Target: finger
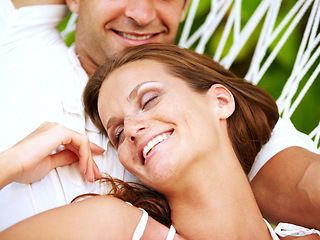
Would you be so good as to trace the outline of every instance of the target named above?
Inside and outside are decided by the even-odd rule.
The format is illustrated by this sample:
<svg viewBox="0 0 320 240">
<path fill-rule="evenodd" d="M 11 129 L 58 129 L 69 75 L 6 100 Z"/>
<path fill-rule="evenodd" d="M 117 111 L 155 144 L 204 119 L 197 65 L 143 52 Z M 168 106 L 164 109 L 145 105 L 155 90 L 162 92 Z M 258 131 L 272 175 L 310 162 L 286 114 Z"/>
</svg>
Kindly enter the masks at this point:
<svg viewBox="0 0 320 240">
<path fill-rule="evenodd" d="M 51 155 L 52 167 L 52 169 L 63 166 L 71 164 L 79 160 L 78 156 L 75 153 L 67 149 Z"/>
<path fill-rule="evenodd" d="M 102 177 L 102 175 L 95 161 L 93 161 L 94 165 L 94 171 L 95 179 L 101 179 Z"/>
<path fill-rule="evenodd" d="M 64 143 L 64 146 L 68 149 L 73 152 L 78 156 L 79 160 L 79 168 L 83 173 L 87 174 L 88 170 L 88 166 L 89 162 L 92 157 L 90 146 L 88 138 L 84 135 L 80 134 L 76 134 L 76 135 L 72 137 L 68 143 Z"/>
<path fill-rule="evenodd" d="M 87 162 L 87 166 L 85 175 L 87 180 L 90 182 L 94 182 L 95 180 L 94 170 L 94 166 L 92 157 L 91 156 Z"/>
<path fill-rule="evenodd" d="M 92 153 L 99 155 L 105 152 L 105 149 L 104 149 L 92 142 L 90 142 L 90 148 Z"/>
<path fill-rule="evenodd" d="M 79 153 L 79 160 L 81 165 L 85 165 L 85 176 L 88 181 L 91 182 L 95 181 L 94 171 L 93 169 L 94 167 L 92 155 L 90 148 L 90 143 L 87 137 L 83 139 L 84 142 L 81 146 L 80 144 Z M 80 165 L 79 166 L 80 168 Z"/>
<path fill-rule="evenodd" d="M 74 134 L 70 134 L 70 139 L 65 142 L 64 143 L 65 147 L 74 152 L 79 158 L 79 169 L 85 173 L 85 176 L 87 180 L 91 182 L 95 181 L 94 163 L 93 162 L 91 148 L 92 147 L 95 151 L 96 152 L 100 154 L 104 152 L 105 151 L 98 146 L 90 142 L 87 136 L 74 132 L 72 133 Z"/>
<path fill-rule="evenodd" d="M 68 165 L 73 163 L 79 160 L 78 156 L 73 152 L 68 149 L 66 149 L 62 151 L 51 155 L 52 167 L 52 169 L 58 167 Z M 87 178 L 87 180 L 92 181 L 102 178 L 102 175 L 97 165 L 93 159 L 93 171 L 94 177 L 93 177 L 90 179 Z"/>
<path fill-rule="evenodd" d="M 100 155 L 104 153 L 105 151 L 104 149 L 95 144 L 91 142 L 90 143 L 90 147 L 91 153 L 93 153 L 97 155 Z M 71 144 L 65 144 L 64 146 L 68 149 L 75 153 L 79 156 L 79 148 L 76 147 Z M 86 172 L 86 162 L 82 162 L 80 167 L 82 172 Z M 96 168 L 98 169 L 97 166 Z"/>
</svg>

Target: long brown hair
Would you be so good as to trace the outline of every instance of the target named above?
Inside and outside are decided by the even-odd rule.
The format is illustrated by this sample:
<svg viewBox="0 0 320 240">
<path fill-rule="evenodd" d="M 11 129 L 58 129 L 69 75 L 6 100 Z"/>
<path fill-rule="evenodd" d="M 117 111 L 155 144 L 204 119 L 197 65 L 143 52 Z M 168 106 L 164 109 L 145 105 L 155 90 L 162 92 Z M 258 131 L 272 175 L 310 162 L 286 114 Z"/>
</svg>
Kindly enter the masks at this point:
<svg viewBox="0 0 320 240">
<path fill-rule="evenodd" d="M 257 154 L 261 148 L 270 138 L 271 132 L 277 121 L 279 116 L 277 106 L 273 98 L 265 91 L 259 87 L 250 83 L 244 79 L 236 77 L 233 73 L 223 67 L 218 63 L 206 56 L 197 53 L 191 50 L 172 45 L 156 44 L 148 44 L 134 47 L 125 51 L 119 56 L 114 59 L 109 60 L 94 73 L 88 82 L 84 92 L 83 99 L 86 112 L 102 133 L 106 133 L 99 116 L 97 105 L 100 88 L 103 82 L 112 71 L 128 63 L 140 60 L 152 60 L 157 61 L 165 65 L 169 73 L 184 80 L 191 88 L 198 92 L 205 92 L 214 84 L 221 84 L 227 87 L 234 96 L 236 106 L 233 114 L 227 119 L 228 125 L 228 133 L 232 143 L 235 152 L 246 174 L 248 174 L 251 168 Z"/>
</svg>

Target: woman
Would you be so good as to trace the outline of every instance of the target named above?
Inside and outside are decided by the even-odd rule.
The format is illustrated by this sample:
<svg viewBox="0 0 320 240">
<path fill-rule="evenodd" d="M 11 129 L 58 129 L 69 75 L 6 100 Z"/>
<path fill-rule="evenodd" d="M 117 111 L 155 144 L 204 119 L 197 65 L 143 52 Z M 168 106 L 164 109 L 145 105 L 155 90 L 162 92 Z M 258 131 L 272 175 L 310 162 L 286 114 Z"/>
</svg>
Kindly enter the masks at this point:
<svg viewBox="0 0 320 240">
<path fill-rule="evenodd" d="M 245 174 L 249 171 L 255 157 L 264 143 L 268 141 L 272 130 L 278 118 L 278 113 L 276 105 L 272 98 L 265 92 L 242 79 L 239 79 L 205 56 L 196 54 L 192 51 L 173 46 L 149 45 L 130 50 L 112 63 L 108 63 L 96 73 L 88 84 L 84 96 L 84 101 L 88 114 L 100 129 L 108 135 L 113 144 L 118 150 L 119 159 L 126 168 L 144 183 L 162 193 L 167 197 L 172 213 L 171 217 L 173 224 L 182 236 L 193 239 L 210 239 L 214 237 L 230 239 L 270 239 L 269 232 L 260 213 Z"/>
<path fill-rule="evenodd" d="M 119 58 L 102 66 L 92 77 L 86 88 L 84 100 L 87 111 L 100 130 L 107 133 L 114 146 L 118 149 L 119 158 L 123 165 L 144 183 L 165 195 L 171 209 L 171 220 L 178 232 L 187 239 L 278 239 L 263 219 L 256 203 L 245 173 L 249 171 L 255 156 L 265 142 L 269 139 L 271 131 L 278 118 L 277 107 L 271 97 L 265 92 L 241 79 L 237 78 L 210 59 L 189 50 L 184 50 L 174 46 L 150 45 L 137 47 L 127 51 Z M 101 238 L 105 227 L 113 223 L 112 239 L 119 239 L 135 229 L 142 212 L 115 199 L 104 197 L 95 197 L 90 199 L 42 214 L 4 232 L 4 236 L 11 236 L 27 230 L 39 223 L 45 237 L 54 234 L 68 238 Z M 147 236 L 152 231 L 154 224 L 150 219 L 143 235 L 147 240 Z M 105 211 L 95 212 L 95 206 L 105 204 Z M 54 226 L 59 227 L 59 231 L 52 230 L 52 219 L 60 219 Z M 319 235 L 310 235 L 300 239 L 319 239 Z M 153 232 L 151 240 L 161 236 Z M 72 230 L 75 225 L 79 225 L 75 234 Z M 114 223 L 109 219 L 113 216 L 117 218 Z M 73 216 L 79 214 L 81 220 Z M 93 223 L 92 214 L 97 219 Z M 126 222 L 119 222 L 119 218 Z"/>
</svg>

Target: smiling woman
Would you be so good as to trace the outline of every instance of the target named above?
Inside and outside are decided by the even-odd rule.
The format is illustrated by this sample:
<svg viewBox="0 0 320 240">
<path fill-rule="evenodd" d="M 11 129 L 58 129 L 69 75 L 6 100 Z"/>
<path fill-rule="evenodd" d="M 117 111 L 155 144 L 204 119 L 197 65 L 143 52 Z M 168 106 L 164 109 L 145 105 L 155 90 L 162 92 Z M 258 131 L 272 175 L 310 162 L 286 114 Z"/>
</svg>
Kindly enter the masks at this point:
<svg viewBox="0 0 320 240">
<path fill-rule="evenodd" d="M 96 124 L 102 132 L 105 132 L 105 127 L 108 131 L 109 126 L 103 125 L 100 119 L 98 108 L 98 97 L 103 100 L 104 91 L 99 92 L 100 86 L 103 89 L 113 89 L 112 93 L 106 94 L 106 97 L 119 96 L 115 91 L 121 84 L 122 90 L 138 82 L 133 95 L 137 97 L 137 92 L 141 93 L 142 100 L 149 104 L 149 101 L 158 101 L 157 97 L 163 93 L 167 89 L 172 95 L 173 99 L 168 100 L 164 108 L 167 108 L 175 103 L 185 103 L 188 107 L 188 113 L 192 115 L 195 113 L 189 111 L 191 109 L 200 109 L 204 107 L 203 99 L 201 99 L 198 106 L 191 107 L 194 103 L 194 97 L 184 96 L 180 94 L 182 89 L 188 89 L 183 83 L 182 86 L 175 86 L 177 91 L 173 91 L 172 87 L 171 79 L 181 78 L 189 84 L 196 92 L 201 93 L 208 91 L 213 84 L 221 84 L 227 87 L 235 99 L 236 108 L 229 120 L 229 134 L 232 139 L 232 143 L 246 173 L 248 173 L 256 155 L 270 136 L 271 131 L 278 119 L 278 111 L 275 103 L 268 93 L 240 78 L 235 77 L 230 71 L 226 70 L 217 63 L 206 57 L 186 49 L 179 51 L 178 47 L 152 45 L 148 47 L 136 48 L 120 57 L 115 61 L 111 63 L 107 63 L 96 72 L 92 77 L 84 94 L 86 108 L 90 117 L 94 119 Z M 123 81 L 114 81 L 112 86 L 107 87 L 108 81 L 103 88 L 104 78 L 108 79 L 110 73 L 116 78 L 118 77 L 117 73 L 121 73 L 119 78 L 127 79 L 127 82 Z M 168 86 L 163 86 L 159 83 L 150 80 L 162 75 L 168 82 Z M 108 105 L 104 107 L 101 105 L 101 111 L 109 112 L 113 105 Z M 139 82 L 144 76 L 146 79 L 144 84 Z M 174 98 L 182 96 L 187 98 L 183 100 Z M 178 111 L 174 109 L 168 115 L 174 114 Z M 136 63 L 137 60 L 153 60 Z M 135 65 L 125 66 L 133 61 Z M 109 136 L 111 140 L 113 139 L 112 132 Z M 118 143 L 113 141 L 114 145 L 117 147 Z M 132 67 L 137 70 L 132 72 Z M 247 129 L 252 129 L 247 134 Z M 128 67 L 131 71 L 126 71 Z M 119 108 L 115 103 L 115 108 Z M 264 124 L 267 121 L 269 125 Z M 159 62 L 163 64 L 155 64 Z M 145 90 L 147 94 L 143 94 Z M 198 97 L 203 95 L 199 94 Z"/>
<path fill-rule="evenodd" d="M 141 186 L 106 178 L 106 182 L 111 184 L 110 196 L 97 196 L 38 214 L 7 229 L 0 233 L 0 239 L 165 239 L 267 239 L 281 239 L 291 233 L 297 236 L 283 239 L 295 239 L 301 236 L 301 240 L 320 239 L 318 231 L 284 224 L 273 230 L 261 214 L 246 175 L 252 165 L 253 160 L 263 144 L 268 140 L 278 118 L 277 106 L 269 94 L 243 79 L 238 78 L 215 62 L 208 58 L 192 51 L 169 45 L 154 44 L 135 47 L 126 51 L 120 56 L 102 66 L 90 79 L 84 93 L 84 103 L 86 110 L 96 125 L 107 134 L 118 151 L 119 158 L 123 165 L 151 189 Z M 0 186 L 10 181 L 22 181 L 30 175 L 42 176 L 39 172 L 38 164 L 43 163 L 50 168 L 53 158 L 62 158 L 62 165 L 66 164 L 65 160 L 76 161 L 79 156 L 79 167 L 90 181 L 102 177 L 94 163 L 91 153 L 103 153 L 102 149 L 89 142 L 86 136 L 69 130 L 57 124 L 49 124 L 44 125 L 12 148 L 0 154 L 0 165 L 4 171 L 0 179 Z M 66 150 L 53 155 L 49 154 L 62 142 Z M 319 162 L 319 155 L 312 155 L 314 163 Z M 42 148 L 29 148 L 39 144 Z M 317 170 L 317 165 L 313 164 L 313 169 Z M 175 227 L 179 233 L 175 235 Z M 30 160 L 25 162 L 21 158 Z"/>
<path fill-rule="evenodd" d="M 279 239 L 271 228 L 267 227 L 257 205 L 245 173 L 250 171 L 255 157 L 263 145 L 268 141 L 279 116 L 276 104 L 270 95 L 256 86 L 234 75 L 209 58 L 189 50 L 170 45 L 152 44 L 132 48 L 114 60 L 106 63 L 90 78 L 84 93 L 84 102 L 86 111 L 99 129 L 108 135 L 113 145 L 117 148 L 120 161 L 126 168 L 145 184 L 162 193 L 168 200 L 172 213 L 172 221 L 178 232 L 187 239 L 211 239 L 215 237 L 222 239 L 236 238 L 241 239 Z"/>
</svg>

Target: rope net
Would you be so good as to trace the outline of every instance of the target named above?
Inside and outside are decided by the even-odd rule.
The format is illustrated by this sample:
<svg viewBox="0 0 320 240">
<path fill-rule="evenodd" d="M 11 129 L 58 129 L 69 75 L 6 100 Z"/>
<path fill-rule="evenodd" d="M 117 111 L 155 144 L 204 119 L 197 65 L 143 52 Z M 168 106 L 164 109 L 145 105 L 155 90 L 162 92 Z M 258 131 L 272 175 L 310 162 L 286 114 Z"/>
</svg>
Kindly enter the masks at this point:
<svg viewBox="0 0 320 240">
<path fill-rule="evenodd" d="M 211 0 L 206 7 L 208 11 L 205 18 L 199 25 L 197 14 L 202 8 L 200 0 L 193 0 L 190 7 L 179 41 L 180 46 L 193 49 L 200 53 L 207 54 L 227 68 L 232 70 L 233 65 L 242 64 L 242 77 L 255 84 L 260 84 L 268 91 L 268 82 L 275 81 L 267 71 L 273 71 L 277 64 L 273 64 L 286 53 L 289 46 L 292 53 L 292 47 L 297 48 L 290 64 L 288 73 L 283 75 L 283 82 L 278 94 L 269 89 L 269 91 L 277 101 L 280 113 L 283 118 L 290 118 L 295 126 L 294 114 L 309 92 L 313 91 L 318 97 L 312 101 L 313 106 L 308 111 L 299 114 L 306 118 L 313 114 L 313 122 L 303 121 L 309 125 L 302 128 L 317 145 L 319 150 L 320 126 L 319 118 L 320 114 L 320 106 L 318 101 L 320 97 L 320 35 L 319 31 L 320 15 L 320 0 L 300 0 L 296 1 L 268 0 L 257 1 L 253 11 L 244 13 L 243 8 L 249 1 L 233 0 Z M 250 47 L 251 51 L 245 59 L 246 63 L 237 60 L 243 58 L 243 51 Z M 296 46 L 290 45 L 290 38 L 295 38 Z M 300 112 L 308 109 L 303 108 Z M 235 69 L 236 74 L 240 76 Z"/>
</svg>

